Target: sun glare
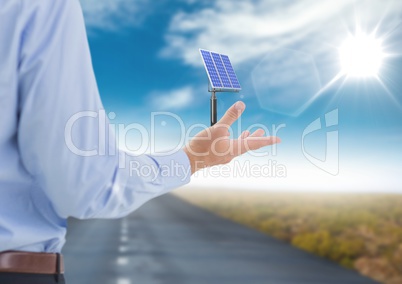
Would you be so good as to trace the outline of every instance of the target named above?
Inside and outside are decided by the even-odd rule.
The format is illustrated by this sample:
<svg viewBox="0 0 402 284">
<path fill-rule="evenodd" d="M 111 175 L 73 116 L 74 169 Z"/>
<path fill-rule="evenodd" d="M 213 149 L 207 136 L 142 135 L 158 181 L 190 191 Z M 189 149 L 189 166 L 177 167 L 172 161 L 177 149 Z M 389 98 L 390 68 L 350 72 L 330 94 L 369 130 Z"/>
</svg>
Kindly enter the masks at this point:
<svg viewBox="0 0 402 284">
<path fill-rule="evenodd" d="M 357 34 L 357 35 L 349 37 L 342 45 L 339 50 L 340 57 L 342 68 L 342 74 L 353 77 L 374 77 L 378 75 L 384 56 L 382 49 L 382 44 L 381 40 L 375 38 L 373 35 Z"/>
</svg>

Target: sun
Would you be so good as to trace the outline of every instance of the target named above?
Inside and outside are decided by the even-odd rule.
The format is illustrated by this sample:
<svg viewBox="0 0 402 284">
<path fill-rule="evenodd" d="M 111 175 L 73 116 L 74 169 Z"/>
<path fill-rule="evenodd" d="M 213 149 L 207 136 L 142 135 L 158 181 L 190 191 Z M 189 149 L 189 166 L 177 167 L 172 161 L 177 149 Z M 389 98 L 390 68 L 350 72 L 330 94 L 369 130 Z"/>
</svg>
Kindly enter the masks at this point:
<svg viewBox="0 0 402 284">
<path fill-rule="evenodd" d="M 374 35 L 368 35 L 359 33 L 346 39 L 339 49 L 340 60 L 342 67 L 342 74 L 351 77 L 377 77 L 383 61 L 384 56 L 382 48 L 382 41 L 374 37 Z"/>
</svg>

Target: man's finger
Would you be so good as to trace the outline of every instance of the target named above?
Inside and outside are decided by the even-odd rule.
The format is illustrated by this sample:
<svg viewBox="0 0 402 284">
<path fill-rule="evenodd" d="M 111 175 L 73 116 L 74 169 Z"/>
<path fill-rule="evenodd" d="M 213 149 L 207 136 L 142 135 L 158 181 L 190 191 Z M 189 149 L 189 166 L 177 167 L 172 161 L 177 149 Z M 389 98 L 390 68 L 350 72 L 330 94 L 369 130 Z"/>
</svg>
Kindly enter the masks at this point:
<svg viewBox="0 0 402 284">
<path fill-rule="evenodd" d="M 279 143 L 281 142 L 281 139 L 279 137 L 275 137 L 271 136 L 273 137 L 249 137 L 246 139 L 244 141 L 245 150 L 247 151 L 252 150 L 256 150 L 261 148 L 267 146 Z"/>
<path fill-rule="evenodd" d="M 282 142 L 280 141 L 282 140 L 278 137 L 254 137 L 250 136 L 245 139 L 241 140 L 239 140 L 239 142 L 234 145 L 235 149 L 234 150 L 235 156 L 241 155 L 249 151 L 256 150 L 266 146 L 268 146 Z"/>
<path fill-rule="evenodd" d="M 247 139 L 245 138 L 252 137 L 262 137 L 265 133 L 265 131 L 261 129 L 259 129 L 257 130 L 251 134 L 248 130 L 243 131 L 241 135 L 238 138 L 238 140 Z"/>
<path fill-rule="evenodd" d="M 219 120 L 217 124 L 222 125 L 229 127 L 239 118 L 244 111 L 245 109 L 245 105 L 243 102 L 239 101 L 238 101 L 228 109 L 223 117 Z"/>
<path fill-rule="evenodd" d="M 263 137 L 265 135 L 265 131 L 263 129 L 259 129 L 257 130 L 250 135 L 249 137 Z"/>
<path fill-rule="evenodd" d="M 244 139 L 250 136 L 250 132 L 246 130 L 244 131 L 243 131 L 241 135 L 240 135 L 238 139 Z"/>
</svg>

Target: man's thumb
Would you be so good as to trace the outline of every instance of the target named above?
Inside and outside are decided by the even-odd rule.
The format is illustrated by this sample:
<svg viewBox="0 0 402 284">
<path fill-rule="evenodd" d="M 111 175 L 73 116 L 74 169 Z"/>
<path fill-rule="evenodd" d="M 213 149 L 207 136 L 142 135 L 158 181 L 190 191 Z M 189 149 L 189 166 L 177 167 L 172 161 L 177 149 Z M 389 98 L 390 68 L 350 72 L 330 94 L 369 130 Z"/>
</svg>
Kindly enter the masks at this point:
<svg viewBox="0 0 402 284">
<path fill-rule="evenodd" d="M 239 118 L 244 111 L 246 106 L 245 105 L 242 101 L 238 101 L 227 110 L 223 117 L 219 120 L 217 124 L 223 125 L 230 126 Z"/>
</svg>

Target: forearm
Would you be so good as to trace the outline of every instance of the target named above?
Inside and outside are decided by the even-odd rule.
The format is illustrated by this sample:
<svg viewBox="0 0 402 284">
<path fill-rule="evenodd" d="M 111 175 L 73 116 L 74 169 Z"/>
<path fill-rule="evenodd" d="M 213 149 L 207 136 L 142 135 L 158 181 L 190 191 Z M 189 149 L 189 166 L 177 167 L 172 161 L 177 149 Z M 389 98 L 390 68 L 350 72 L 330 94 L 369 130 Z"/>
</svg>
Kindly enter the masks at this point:
<svg viewBox="0 0 402 284">
<path fill-rule="evenodd" d="M 122 217 L 132 212 L 150 200 L 171 191 L 171 190 L 186 184 L 190 181 L 191 173 L 190 162 L 184 151 L 181 150 L 170 155 L 160 156 L 143 155 L 139 156 L 131 156 L 124 152 L 120 152 L 120 166 L 117 167 L 115 176 L 111 186 L 102 193 L 103 197 L 93 201 L 93 206 L 98 206 L 91 216 L 85 216 L 85 218 L 117 218 Z"/>
</svg>

